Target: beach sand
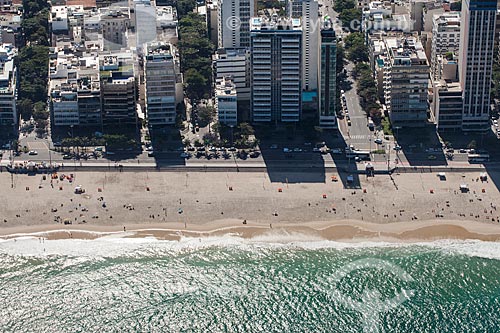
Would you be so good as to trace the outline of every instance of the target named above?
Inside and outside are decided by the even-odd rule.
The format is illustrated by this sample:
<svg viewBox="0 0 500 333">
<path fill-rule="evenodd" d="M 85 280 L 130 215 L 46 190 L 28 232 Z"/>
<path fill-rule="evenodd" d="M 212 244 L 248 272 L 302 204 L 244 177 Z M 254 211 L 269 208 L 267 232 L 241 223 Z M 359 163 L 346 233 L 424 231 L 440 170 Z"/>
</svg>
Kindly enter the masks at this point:
<svg viewBox="0 0 500 333">
<path fill-rule="evenodd" d="M 308 235 L 312 239 L 324 239 L 344 241 L 356 241 L 369 239 L 407 241 L 443 239 L 477 239 L 491 241 L 500 240 L 500 211 L 496 208 L 500 198 L 499 192 L 494 183 L 477 181 L 479 173 L 447 173 L 447 181 L 440 181 L 435 173 L 393 174 L 392 181 L 388 175 L 378 175 L 373 178 L 360 177 L 360 186 L 356 189 L 346 189 L 341 181 L 333 182 L 330 177 L 338 174 L 288 173 L 280 177 L 283 181 L 276 181 L 264 172 L 136 172 L 67 172 L 74 174 L 74 182 L 45 179 L 40 176 L 0 174 L 0 233 L 6 237 L 32 234 L 50 238 L 78 238 L 91 239 L 111 233 L 123 233 L 125 227 L 127 232 L 123 237 L 139 237 L 152 236 L 162 239 L 178 239 L 183 236 L 200 237 L 233 234 L 248 238 L 255 238 L 280 235 L 292 241 L 294 234 Z M 462 182 L 469 185 L 470 193 L 461 193 L 457 190 Z M 82 194 L 74 194 L 74 188 L 80 184 L 86 191 Z"/>
</svg>

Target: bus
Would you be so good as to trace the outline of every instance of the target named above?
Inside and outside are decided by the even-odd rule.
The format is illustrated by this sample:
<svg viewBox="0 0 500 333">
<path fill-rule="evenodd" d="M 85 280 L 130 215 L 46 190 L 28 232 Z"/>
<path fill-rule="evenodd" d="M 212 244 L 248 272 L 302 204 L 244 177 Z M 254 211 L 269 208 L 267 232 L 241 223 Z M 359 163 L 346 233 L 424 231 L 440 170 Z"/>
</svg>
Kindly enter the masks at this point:
<svg viewBox="0 0 500 333">
<path fill-rule="evenodd" d="M 489 154 L 470 154 L 469 153 L 468 158 L 469 163 L 476 163 L 489 162 L 490 157 Z"/>
<path fill-rule="evenodd" d="M 357 157 L 362 160 L 370 160 L 370 151 L 366 150 L 367 151 L 359 150 L 354 150 L 348 149 L 350 150 L 346 150 L 346 157 L 349 158 L 353 158 Z"/>
</svg>

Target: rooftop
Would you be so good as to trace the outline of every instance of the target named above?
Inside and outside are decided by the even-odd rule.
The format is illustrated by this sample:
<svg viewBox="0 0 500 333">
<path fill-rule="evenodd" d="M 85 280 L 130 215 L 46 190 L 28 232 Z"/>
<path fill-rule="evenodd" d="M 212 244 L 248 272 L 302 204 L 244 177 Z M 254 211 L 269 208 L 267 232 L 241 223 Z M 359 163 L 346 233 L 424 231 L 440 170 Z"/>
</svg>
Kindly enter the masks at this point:
<svg viewBox="0 0 500 333">
<path fill-rule="evenodd" d="M 237 95 L 236 88 L 235 84 L 233 82 L 231 77 L 230 76 L 226 76 L 225 78 L 219 79 L 216 80 L 216 96 L 218 97 L 227 96 L 235 96 Z"/>
<path fill-rule="evenodd" d="M 436 14 L 433 16 L 433 20 L 439 25 L 456 26 L 460 26 L 460 22 L 461 20 L 460 16 L 460 12 L 445 12 L 447 13 L 440 14 Z"/>
<path fill-rule="evenodd" d="M 302 30 L 301 23 L 300 19 L 296 18 L 292 18 L 292 19 L 284 17 L 280 17 L 275 14 L 270 18 L 265 16 L 257 17 L 252 17 L 250 21 L 250 30 L 257 31 L 263 31 L 267 30 L 271 31 L 286 30 L 294 30 L 298 31 Z"/>
<path fill-rule="evenodd" d="M 422 45 L 420 41 L 413 37 L 403 37 L 401 38 L 389 38 L 385 39 L 386 47 L 389 55 L 392 60 L 400 59 L 404 61 L 405 60 L 410 60 L 410 62 L 402 62 L 399 64 L 410 65 L 427 65 L 427 59 Z"/>
</svg>

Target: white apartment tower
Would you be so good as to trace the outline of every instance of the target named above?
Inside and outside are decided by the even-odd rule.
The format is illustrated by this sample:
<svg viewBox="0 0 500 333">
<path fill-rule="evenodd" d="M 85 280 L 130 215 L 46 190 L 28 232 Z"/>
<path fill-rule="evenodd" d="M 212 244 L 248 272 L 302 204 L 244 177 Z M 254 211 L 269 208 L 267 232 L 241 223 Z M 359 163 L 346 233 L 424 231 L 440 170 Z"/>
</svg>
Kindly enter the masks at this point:
<svg viewBox="0 0 500 333">
<path fill-rule="evenodd" d="M 463 93 L 463 104 L 462 131 L 485 131 L 489 129 L 490 91 L 493 61 L 494 57 L 494 46 L 497 5 L 497 0 L 464 0 L 462 7 L 461 36 L 460 41 L 459 70 L 459 78 Z"/>
<path fill-rule="evenodd" d="M 441 64 L 447 53 L 458 54 L 460 42 L 460 12 L 448 12 L 442 14 L 433 16 L 432 40 L 431 51 L 431 78 L 435 81 L 439 81 L 442 75 L 441 70 Z"/>
<path fill-rule="evenodd" d="M 318 66 L 319 48 L 320 32 L 319 11 L 318 2 L 315 0 L 291 0 L 288 8 L 291 18 L 300 18 L 302 23 L 303 38 L 302 43 L 302 70 L 303 74 L 302 81 L 302 89 L 305 91 L 316 91 L 318 88 Z"/>
<path fill-rule="evenodd" d="M 176 112 L 176 76 L 175 65 L 172 46 L 166 43 L 149 43 L 147 47 L 144 59 L 145 91 L 146 116 L 150 126 L 168 125 L 175 124 Z"/>
<path fill-rule="evenodd" d="M 229 48 L 250 47 L 250 18 L 254 15 L 255 7 L 255 0 L 220 0 L 218 7 L 218 48 Z"/>
<path fill-rule="evenodd" d="M 301 54 L 302 30 L 300 19 L 279 18 L 275 16 L 271 19 L 256 17 L 251 19 L 251 85 L 252 89 L 251 100 L 251 115 L 253 123 L 285 123 L 298 122 L 301 116 L 302 52 Z"/>
</svg>

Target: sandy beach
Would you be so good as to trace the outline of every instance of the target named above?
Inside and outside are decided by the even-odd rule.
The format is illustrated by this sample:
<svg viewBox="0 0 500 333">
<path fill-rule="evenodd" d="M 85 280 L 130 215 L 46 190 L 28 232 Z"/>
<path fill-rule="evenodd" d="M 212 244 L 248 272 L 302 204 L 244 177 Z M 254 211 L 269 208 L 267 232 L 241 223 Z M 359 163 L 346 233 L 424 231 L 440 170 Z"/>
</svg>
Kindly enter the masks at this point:
<svg viewBox="0 0 500 333">
<path fill-rule="evenodd" d="M 284 181 L 272 181 L 267 173 L 261 172 L 153 172 L 134 173 L 128 172 L 73 172 L 73 181 L 45 178 L 41 176 L 13 175 L 4 172 L 0 174 L 0 234 L 7 238 L 30 234 L 51 239 L 64 238 L 80 238 L 89 239 L 126 231 L 125 237 L 140 237 L 151 236 L 161 239 L 178 239 L 183 236 L 201 237 L 234 234 L 247 238 L 278 236 L 292 240 L 294 235 L 305 235 L 313 239 L 348 241 L 368 240 L 405 241 L 444 239 L 476 239 L 490 241 L 500 241 L 500 211 L 496 211 L 500 196 L 494 182 L 478 182 L 479 173 L 447 173 L 447 181 L 440 181 L 435 173 L 394 174 L 391 180 L 389 175 L 378 175 L 373 178 L 360 177 L 360 187 L 355 189 L 346 189 L 341 181 L 335 182 L 331 180 L 335 173 L 324 174 L 323 181 L 318 181 L 318 175 L 289 173 L 283 176 Z M 459 184 L 468 183 L 470 193 L 459 193 Z M 80 185 L 86 192 L 75 195 L 75 187 Z"/>
</svg>

